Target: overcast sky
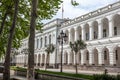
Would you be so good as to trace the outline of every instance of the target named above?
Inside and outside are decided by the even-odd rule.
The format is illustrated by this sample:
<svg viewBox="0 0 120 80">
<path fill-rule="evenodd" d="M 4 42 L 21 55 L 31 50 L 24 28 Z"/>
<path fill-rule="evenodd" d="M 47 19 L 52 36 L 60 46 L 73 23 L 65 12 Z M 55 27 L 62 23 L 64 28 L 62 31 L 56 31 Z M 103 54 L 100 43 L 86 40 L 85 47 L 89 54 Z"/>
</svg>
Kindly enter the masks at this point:
<svg viewBox="0 0 120 80">
<path fill-rule="evenodd" d="M 79 15 L 83 15 L 90 12 L 91 11 L 97 10 L 97 9 L 108 5 L 115 2 L 120 1 L 118 0 L 76 0 L 79 4 L 79 5 L 75 7 L 71 5 L 71 0 L 63 0 L 64 2 L 63 1 L 64 11 L 64 18 L 68 18 L 72 19 L 81 16 Z M 55 16 L 50 20 L 44 21 L 42 22 L 46 23 L 56 18 L 62 18 L 62 9 L 59 9 L 59 10 Z"/>
</svg>

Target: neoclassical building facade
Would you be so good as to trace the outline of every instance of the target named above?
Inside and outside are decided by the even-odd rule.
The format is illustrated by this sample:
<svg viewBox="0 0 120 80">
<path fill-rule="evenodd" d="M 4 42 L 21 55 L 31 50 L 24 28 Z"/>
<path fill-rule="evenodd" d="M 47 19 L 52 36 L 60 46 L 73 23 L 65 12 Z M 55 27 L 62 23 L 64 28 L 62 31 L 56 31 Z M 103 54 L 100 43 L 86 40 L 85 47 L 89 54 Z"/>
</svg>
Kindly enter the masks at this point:
<svg viewBox="0 0 120 80">
<path fill-rule="evenodd" d="M 72 66 L 75 64 L 75 54 L 72 52 L 71 51 L 69 44 L 69 42 L 73 42 L 80 39 L 84 41 L 87 45 L 87 48 L 83 50 L 80 51 L 77 55 L 77 61 L 79 66 L 105 67 L 107 67 L 120 68 L 120 1 L 119 0 L 118 2 L 111 4 L 97 10 L 90 12 L 86 14 L 73 19 L 72 20 L 68 19 L 56 19 L 45 24 L 43 28 L 43 32 L 41 33 L 38 31 L 36 31 L 35 42 L 35 66 L 44 67 L 46 61 L 46 57 L 47 55 L 45 51 L 46 46 L 51 43 L 55 45 L 55 49 L 54 52 L 49 55 L 49 62 L 48 60 L 49 65 L 54 67 L 55 64 L 59 65 L 60 61 L 61 45 L 58 44 L 57 39 L 58 36 L 61 30 L 62 30 L 67 34 L 68 38 L 67 42 L 63 44 L 63 63 L 65 68 Z M 16 62 L 19 63 L 24 63 L 27 56 L 25 58 L 25 55 L 21 53 L 21 54 L 16 56 Z M 27 45 L 28 39 L 25 39 L 24 38 L 22 48 L 21 46 L 20 51 L 24 50 L 23 49 L 28 47 Z"/>
</svg>

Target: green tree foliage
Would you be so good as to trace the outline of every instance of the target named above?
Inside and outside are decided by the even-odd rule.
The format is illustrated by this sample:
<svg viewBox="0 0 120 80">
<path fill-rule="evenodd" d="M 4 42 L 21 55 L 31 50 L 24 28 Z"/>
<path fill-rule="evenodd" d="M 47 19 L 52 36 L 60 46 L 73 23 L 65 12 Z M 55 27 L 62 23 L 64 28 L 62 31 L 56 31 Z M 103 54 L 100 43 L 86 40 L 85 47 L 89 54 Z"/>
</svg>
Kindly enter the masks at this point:
<svg viewBox="0 0 120 80">
<path fill-rule="evenodd" d="M 78 6 L 80 4 L 75 1 L 76 0 L 71 0 L 71 4 L 74 6 Z"/>
</svg>

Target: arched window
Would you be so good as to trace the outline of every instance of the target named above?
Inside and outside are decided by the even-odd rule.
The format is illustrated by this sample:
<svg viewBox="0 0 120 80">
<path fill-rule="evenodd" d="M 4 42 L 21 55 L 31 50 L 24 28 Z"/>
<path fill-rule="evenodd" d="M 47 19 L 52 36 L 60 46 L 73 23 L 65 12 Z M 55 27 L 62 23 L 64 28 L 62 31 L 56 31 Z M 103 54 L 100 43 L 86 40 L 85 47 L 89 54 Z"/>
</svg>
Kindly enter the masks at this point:
<svg viewBox="0 0 120 80">
<path fill-rule="evenodd" d="M 39 47 L 39 39 L 37 39 L 36 49 L 37 48 Z"/>
<path fill-rule="evenodd" d="M 49 44 L 51 44 L 51 35 L 49 35 Z"/>
<path fill-rule="evenodd" d="M 119 51 L 115 50 L 116 58 L 117 61 L 118 59 L 118 52 Z"/>
<path fill-rule="evenodd" d="M 107 33 L 106 29 L 103 29 L 103 37 L 107 37 Z"/>
<path fill-rule="evenodd" d="M 104 60 L 107 60 L 107 51 L 104 51 Z"/>
<path fill-rule="evenodd" d="M 41 40 L 41 46 L 40 46 L 42 49 L 42 37 Z"/>
<path fill-rule="evenodd" d="M 47 36 L 45 36 L 45 43 L 44 44 L 46 48 L 47 45 Z"/>
<path fill-rule="evenodd" d="M 117 27 L 114 27 L 114 35 L 117 35 Z"/>
<path fill-rule="evenodd" d="M 87 52 L 86 55 L 86 60 L 89 60 L 89 52 Z"/>
</svg>

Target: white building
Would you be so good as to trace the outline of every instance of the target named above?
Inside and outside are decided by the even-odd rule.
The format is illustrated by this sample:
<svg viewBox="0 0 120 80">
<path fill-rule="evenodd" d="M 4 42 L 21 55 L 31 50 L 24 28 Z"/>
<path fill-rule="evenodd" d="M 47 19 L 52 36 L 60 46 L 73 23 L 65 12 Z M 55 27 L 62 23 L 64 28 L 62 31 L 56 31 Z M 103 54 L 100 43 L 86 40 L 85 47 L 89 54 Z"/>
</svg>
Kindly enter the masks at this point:
<svg viewBox="0 0 120 80">
<path fill-rule="evenodd" d="M 37 32 L 36 31 L 35 44 L 35 60 L 36 66 L 38 66 L 43 67 L 45 63 L 46 57 L 46 52 L 44 51 L 47 44 L 52 43 L 56 46 L 54 53 L 50 54 L 49 57 L 49 65 L 59 64 L 60 62 L 60 53 L 61 48 L 57 41 L 57 37 L 60 31 L 62 30 L 67 34 L 68 38 L 68 39 L 67 43 L 63 45 L 63 67 L 66 68 L 72 68 L 75 63 L 75 56 L 73 52 L 72 54 L 70 47 L 69 48 L 69 43 L 70 41 L 73 42 L 79 39 L 80 39 L 84 40 L 87 45 L 87 48 L 83 50 L 79 53 L 77 58 L 80 69 L 84 69 L 83 66 L 83 65 L 87 68 L 98 67 L 102 69 L 103 68 L 118 68 L 117 71 L 120 67 L 120 1 L 115 3 L 114 3 L 99 9 L 94 11 L 90 12 L 89 13 L 78 17 L 72 20 L 68 20 L 56 19 L 44 25 L 43 29 L 43 33 Z M 24 58 L 23 54 L 17 56 L 17 63 L 24 63 Z M 26 39 L 24 40 L 23 41 L 23 45 L 21 49 L 21 51 L 23 47 L 27 45 L 28 40 Z"/>
</svg>

